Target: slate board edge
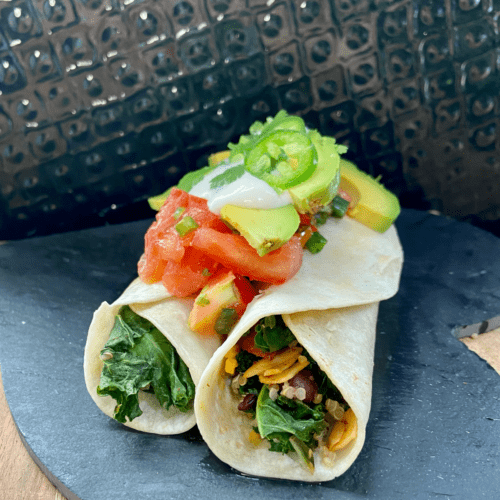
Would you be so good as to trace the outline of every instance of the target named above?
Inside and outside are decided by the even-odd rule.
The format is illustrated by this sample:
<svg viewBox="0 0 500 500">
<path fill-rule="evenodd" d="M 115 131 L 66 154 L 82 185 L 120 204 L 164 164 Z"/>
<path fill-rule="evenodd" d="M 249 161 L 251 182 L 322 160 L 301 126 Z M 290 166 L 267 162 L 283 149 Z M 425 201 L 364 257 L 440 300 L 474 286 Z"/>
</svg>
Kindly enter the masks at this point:
<svg viewBox="0 0 500 500">
<path fill-rule="evenodd" d="M 19 433 L 22 441 L 28 452 L 33 459 L 48 478 L 51 482 L 57 488 L 70 500 L 81 500 L 76 496 L 71 492 L 70 492 L 66 486 L 56 478 L 54 476 L 43 464 L 36 456 L 24 438 L 16 422 L 16 426 Z M 341 495 L 347 492 L 338 491 L 338 490 L 335 492 Z"/>
<path fill-rule="evenodd" d="M 17 425 L 11 412 L 17 432 L 22 442 L 29 455 L 42 472 L 56 489 L 68 500 L 82 500 L 77 496 L 52 473 L 44 463 L 40 460 L 36 454 L 32 449 L 26 440 L 23 434 Z"/>
</svg>

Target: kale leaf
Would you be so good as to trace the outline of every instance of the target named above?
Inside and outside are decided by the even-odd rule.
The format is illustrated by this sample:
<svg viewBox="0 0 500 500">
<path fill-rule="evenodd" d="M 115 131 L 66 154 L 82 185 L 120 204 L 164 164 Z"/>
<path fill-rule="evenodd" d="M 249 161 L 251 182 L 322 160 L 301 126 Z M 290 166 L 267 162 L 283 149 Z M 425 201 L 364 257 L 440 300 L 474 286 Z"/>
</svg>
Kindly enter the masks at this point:
<svg viewBox="0 0 500 500">
<path fill-rule="evenodd" d="M 109 339 L 100 354 L 113 355 L 110 359 L 105 360 L 97 393 L 102 396 L 109 395 L 117 401 L 114 417 L 117 421 L 124 423 L 127 417 L 130 421 L 142 414 L 138 396 L 139 390 L 150 387 L 163 407 L 167 409 L 173 405 L 181 411 L 187 411 L 192 407 L 195 391 L 195 387 L 187 367 L 172 345 L 158 329 L 147 320 L 134 313 L 128 306 L 123 306 L 117 316 Z"/>
<path fill-rule="evenodd" d="M 317 445 L 317 440 L 313 437 L 322 431 L 326 425 L 323 412 L 316 408 L 312 408 L 298 400 L 292 400 L 280 395 L 274 402 L 269 395 L 269 387 L 264 385 L 259 395 L 256 410 L 256 419 L 260 435 L 270 441 L 271 445 L 270 450 L 286 453 L 295 449 L 289 441 L 291 436 L 295 437 L 309 448 L 314 449 Z"/>
<path fill-rule="evenodd" d="M 292 332 L 285 324 L 281 316 L 269 316 L 260 320 L 254 327 L 257 333 L 254 339 L 254 344 L 264 352 L 273 352 L 281 349 L 289 345 L 295 338 Z"/>
<path fill-rule="evenodd" d="M 236 369 L 238 373 L 243 373 L 249 368 L 257 361 L 261 359 L 255 355 L 244 350 L 242 350 L 237 353 L 236 359 L 238 364 Z"/>
</svg>

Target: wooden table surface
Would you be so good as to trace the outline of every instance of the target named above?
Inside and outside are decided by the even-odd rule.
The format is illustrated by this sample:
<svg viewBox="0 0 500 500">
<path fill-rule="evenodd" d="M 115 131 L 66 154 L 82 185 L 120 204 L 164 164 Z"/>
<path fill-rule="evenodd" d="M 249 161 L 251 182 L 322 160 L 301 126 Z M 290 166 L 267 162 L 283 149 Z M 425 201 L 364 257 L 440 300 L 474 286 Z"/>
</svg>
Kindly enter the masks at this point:
<svg viewBox="0 0 500 500">
<path fill-rule="evenodd" d="M 0 369 L 0 488 L 1 498 L 7 500 L 66 500 L 49 481 L 29 455 L 20 438 L 12 417 L 5 397 Z"/>
</svg>

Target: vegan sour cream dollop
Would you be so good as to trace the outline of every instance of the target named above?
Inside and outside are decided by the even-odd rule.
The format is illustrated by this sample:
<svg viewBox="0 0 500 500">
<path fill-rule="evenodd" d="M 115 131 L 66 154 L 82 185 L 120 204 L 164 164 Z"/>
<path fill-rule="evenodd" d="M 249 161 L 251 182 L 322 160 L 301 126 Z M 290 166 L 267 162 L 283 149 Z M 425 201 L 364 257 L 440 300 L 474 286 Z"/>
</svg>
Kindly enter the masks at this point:
<svg viewBox="0 0 500 500">
<path fill-rule="evenodd" d="M 209 210 L 213 213 L 220 215 L 220 211 L 223 206 L 227 204 L 248 208 L 270 209 L 292 204 L 293 201 L 287 190 L 280 194 L 264 181 L 252 175 L 246 171 L 243 175 L 234 181 L 226 185 L 215 188 L 211 188 L 210 181 L 217 176 L 221 174 L 226 170 L 235 166 L 234 164 L 221 164 L 203 178 L 199 183 L 195 184 L 189 192 L 192 195 L 207 199 Z"/>
</svg>

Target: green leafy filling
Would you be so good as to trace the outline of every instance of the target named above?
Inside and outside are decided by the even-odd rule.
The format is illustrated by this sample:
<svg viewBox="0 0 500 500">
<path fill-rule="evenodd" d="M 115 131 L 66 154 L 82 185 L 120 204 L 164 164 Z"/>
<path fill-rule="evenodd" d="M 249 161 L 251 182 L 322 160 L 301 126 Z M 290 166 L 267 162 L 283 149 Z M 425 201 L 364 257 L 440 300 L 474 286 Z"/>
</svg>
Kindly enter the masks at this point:
<svg viewBox="0 0 500 500">
<path fill-rule="evenodd" d="M 317 440 L 315 436 L 321 433 L 327 425 L 324 419 L 324 410 L 321 406 L 311 407 L 301 401 L 280 396 L 274 401 L 269 397 L 269 387 L 264 385 L 259 394 L 256 410 L 256 419 L 259 434 L 270 441 L 270 451 L 286 453 L 296 450 L 289 439 L 293 436 L 311 450 L 315 449 L 317 445 Z"/>
<path fill-rule="evenodd" d="M 249 411 L 256 420 L 257 426 L 253 429 L 270 442 L 270 451 L 283 453 L 296 452 L 295 459 L 312 472 L 314 468 L 313 452 L 319 444 L 316 438 L 327 426 L 325 400 L 330 399 L 337 401 L 346 411 L 349 407 L 340 392 L 305 349 L 301 353 L 306 357 L 310 363 L 307 368 L 313 377 L 318 387 L 318 393 L 323 395 L 322 403 L 310 405 L 299 400 L 280 395 L 274 400 L 269 396 L 270 386 L 260 382 L 258 376 L 250 377 L 243 386 L 238 387 L 240 395 L 253 394 L 258 395 L 256 408 Z M 267 352 L 272 352 L 289 345 L 295 338 L 279 315 L 262 318 L 256 326 L 262 327 L 254 338 L 254 345 Z M 239 375 L 243 373 L 261 358 L 242 349 L 236 356 L 238 364 L 236 370 Z"/>
<path fill-rule="evenodd" d="M 249 368 L 257 361 L 261 358 L 244 350 L 242 350 L 237 353 L 236 359 L 238 364 L 236 370 L 239 373 L 243 373 Z"/>
<path fill-rule="evenodd" d="M 266 352 L 273 352 L 281 349 L 289 345 L 295 338 L 292 332 L 285 324 L 281 316 L 269 316 L 260 320 L 255 327 L 257 333 L 254 339 L 255 346 Z"/>
<path fill-rule="evenodd" d="M 109 395 L 117 401 L 113 418 L 124 424 L 127 418 L 131 421 L 142 414 L 139 404 L 138 393 L 142 389 L 154 392 L 161 406 L 168 410 L 172 405 L 185 412 L 191 409 L 195 393 L 195 387 L 187 367 L 172 345 L 158 329 L 147 320 L 137 315 L 127 305 L 120 309 L 107 343 L 101 352 L 102 359 L 105 359 L 97 394 L 101 396 Z"/>
</svg>

